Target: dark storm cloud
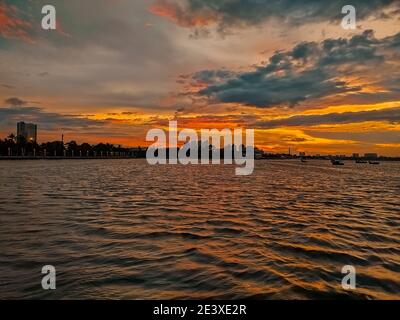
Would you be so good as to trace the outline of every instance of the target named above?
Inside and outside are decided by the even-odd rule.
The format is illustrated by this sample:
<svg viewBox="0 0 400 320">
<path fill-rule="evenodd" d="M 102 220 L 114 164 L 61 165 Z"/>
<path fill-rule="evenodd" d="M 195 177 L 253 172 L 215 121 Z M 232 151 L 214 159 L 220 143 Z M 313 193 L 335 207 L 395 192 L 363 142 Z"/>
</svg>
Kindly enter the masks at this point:
<svg viewBox="0 0 400 320">
<path fill-rule="evenodd" d="M 262 72 L 258 72 L 243 74 L 236 78 L 228 81 L 224 84 L 212 86 L 200 91 L 200 95 L 204 95 L 216 97 L 218 102 L 233 103 L 238 103 L 260 107 L 266 107 L 284 104 L 292 106 L 307 99 L 318 98 L 334 94 L 337 94 L 356 90 L 359 88 L 348 88 L 344 82 L 329 80 L 330 75 L 317 69 L 308 71 L 304 72 L 298 75 L 290 74 L 283 76 L 277 76 L 265 77 Z"/>
<path fill-rule="evenodd" d="M 394 44 L 391 38 L 380 41 L 375 38 L 372 30 L 368 30 L 359 35 L 355 36 L 349 40 L 343 39 L 326 39 L 322 44 L 323 53 L 318 63 L 321 65 L 331 65 L 349 63 L 363 64 L 373 61 L 383 61 L 384 57 L 377 52 L 380 47 Z"/>
<path fill-rule="evenodd" d="M 71 129 L 76 128 L 86 128 L 102 126 L 106 122 L 97 120 L 93 120 L 75 115 L 65 115 L 57 113 L 46 112 L 41 107 L 36 107 L 17 105 L 12 106 L 14 107 L 4 107 L 0 108 L 0 125 L 11 128 L 15 126 L 17 122 L 22 121 L 33 122 L 39 125 L 42 129 L 46 129 L 48 130 L 62 127 L 66 127 Z M 21 101 L 23 101 L 17 98 L 12 98 Z"/>
<path fill-rule="evenodd" d="M 195 73 L 192 78 L 196 81 L 206 83 L 213 83 L 219 81 L 228 79 L 234 75 L 234 73 L 227 70 L 204 70 Z"/>
<path fill-rule="evenodd" d="M 304 101 L 317 98 L 322 98 L 338 94 L 361 94 L 362 87 L 352 85 L 344 81 L 338 80 L 345 75 L 357 73 L 364 76 L 370 73 L 376 77 L 376 68 L 385 66 L 385 62 L 391 58 L 397 51 L 392 47 L 397 44 L 398 35 L 378 40 L 370 29 L 361 34 L 349 39 L 328 39 L 320 43 L 306 42 L 298 44 L 290 51 L 276 52 L 265 65 L 258 66 L 253 71 L 238 73 L 230 72 L 225 70 L 221 75 L 219 71 L 203 71 L 195 74 L 192 79 L 207 84 L 207 87 L 198 91 L 197 95 L 207 97 L 213 102 L 237 103 L 259 107 L 271 107 L 279 105 L 292 106 Z M 400 83 L 397 71 L 390 66 L 389 73 L 381 81 L 383 86 L 390 78 L 392 82 L 389 89 L 395 87 L 394 82 Z M 381 98 L 398 95 L 398 89 L 393 89 L 387 94 L 377 93 Z"/>
<path fill-rule="evenodd" d="M 393 123 L 400 123 L 400 108 L 391 108 L 388 109 L 354 112 L 335 113 L 320 115 L 300 115 L 282 119 L 267 121 L 260 121 L 255 124 L 257 127 L 268 128 L 272 128 L 286 126 L 311 126 L 323 124 L 337 124 L 356 123 L 370 121 L 383 121 Z"/>
<path fill-rule="evenodd" d="M 152 8 L 153 12 L 162 16 L 166 16 L 182 26 L 189 27 L 197 27 L 212 24 L 216 24 L 220 30 L 235 26 L 248 25 L 256 25 L 270 20 L 274 20 L 278 23 L 297 25 L 313 22 L 330 21 L 337 21 L 343 17 L 341 13 L 342 7 L 349 4 L 353 5 L 357 10 L 357 15 L 358 19 L 364 19 L 370 17 L 382 17 L 385 9 L 391 8 L 391 14 L 394 14 L 399 6 L 398 0 L 354 0 L 350 2 L 346 0 L 327 1 L 315 0 L 227 0 L 223 1 L 219 0 L 158 0 Z"/>
<path fill-rule="evenodd" d="M 27 102 L 20 99 L 16 97 L 11 97 L 13 98 L 9 98 L 4 101 L 5 103 L 6 104 L 13 107 L 19 107 L 25 105 Z"/>
</svg>

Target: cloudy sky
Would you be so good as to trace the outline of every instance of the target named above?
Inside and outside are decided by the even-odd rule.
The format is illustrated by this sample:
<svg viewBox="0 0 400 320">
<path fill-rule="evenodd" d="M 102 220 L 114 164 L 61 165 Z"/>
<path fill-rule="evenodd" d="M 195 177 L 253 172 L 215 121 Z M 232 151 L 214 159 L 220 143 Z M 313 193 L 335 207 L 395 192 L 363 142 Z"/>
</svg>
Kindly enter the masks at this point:
<svg viewBox="0 0 400 320">
<path fill-rule="evenodd" d="M 16 122 L 21 120 L 39 123 L 39 141 L 58 139 L 63 133 L 68 140 L 95 142 L 109 142 L 129 146 L 144 145 L 146 133 L 150 128 L 167 126 L 168 120 L 177 119 L 182 128 L 252 128 L 256 130 L 256 144 L 266 150 L 280 152 L 288 150 L 325 154 L 334 153 L 345 154 L 371 152 L 387 155 L 400 155 L 400 2 L 395 0 L 322 1 L 318 0 L 84 0 L 0 0 L 0 138 L 15 131 Z M 41 7 L 51 3 L 57 10 L 57 30 L 47 31 L 41 29 Z M 341 27 L 342 7 L 350 3 L 357 9 L 357 30 L 345 30 Z"/>
</svg>

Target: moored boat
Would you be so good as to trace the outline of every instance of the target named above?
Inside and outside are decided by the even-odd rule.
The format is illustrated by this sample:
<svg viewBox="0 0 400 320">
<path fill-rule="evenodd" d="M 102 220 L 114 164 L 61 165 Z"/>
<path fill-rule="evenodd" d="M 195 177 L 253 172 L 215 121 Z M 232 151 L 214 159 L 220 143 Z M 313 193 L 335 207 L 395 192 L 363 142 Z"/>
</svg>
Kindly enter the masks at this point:
<svg viewBox="0 0 400 320">
<path fill-rule="evenodd" d="M 332 165 L 344 165 L 344 163 L 339 160 L 333 159 L 331 161 Z"/>
</svg>

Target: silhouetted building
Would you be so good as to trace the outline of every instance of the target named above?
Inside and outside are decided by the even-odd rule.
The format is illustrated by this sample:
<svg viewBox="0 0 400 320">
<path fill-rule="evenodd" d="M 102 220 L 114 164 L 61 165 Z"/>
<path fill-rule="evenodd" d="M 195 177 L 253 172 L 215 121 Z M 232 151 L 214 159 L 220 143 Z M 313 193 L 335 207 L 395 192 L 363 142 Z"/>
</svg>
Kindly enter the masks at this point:
<svg viewBox="0 0 400 320">
<path fill-rule="evenodd" d="M 374 159 L 378 158 L 378 154 L 376 153 L 366 153 L 365 156 L 365 158 L 372 159 Z"/>
<path fill-rule="evenodd" d="M 17 139 L 20 137 L 22 137 L 26 139 L 26 141 L 31 142 L 36 142 L 37 140 L 37 125 L 35 124 L 22 122 L 18 122 L 17 125 Z"/>
<path fill-rule="evenodd" d="M 359 158 L 359 153 L 353 153 L 353 158 Z"/>
</svg>

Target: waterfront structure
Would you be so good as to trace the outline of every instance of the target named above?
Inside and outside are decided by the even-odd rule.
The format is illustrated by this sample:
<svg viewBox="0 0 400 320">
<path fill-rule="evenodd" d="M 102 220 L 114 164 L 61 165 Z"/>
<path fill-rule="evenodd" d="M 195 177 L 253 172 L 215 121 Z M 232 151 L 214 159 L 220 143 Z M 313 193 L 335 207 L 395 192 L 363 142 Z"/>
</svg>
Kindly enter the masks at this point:
<svg viewBox="0 0 400 320">
<path fill-rule="evenodd" d="M 364 157 L 368 159 L 376 159 L 378 158 L 378 154 L 376 153 L 366 153 Z"/>
</svg>

